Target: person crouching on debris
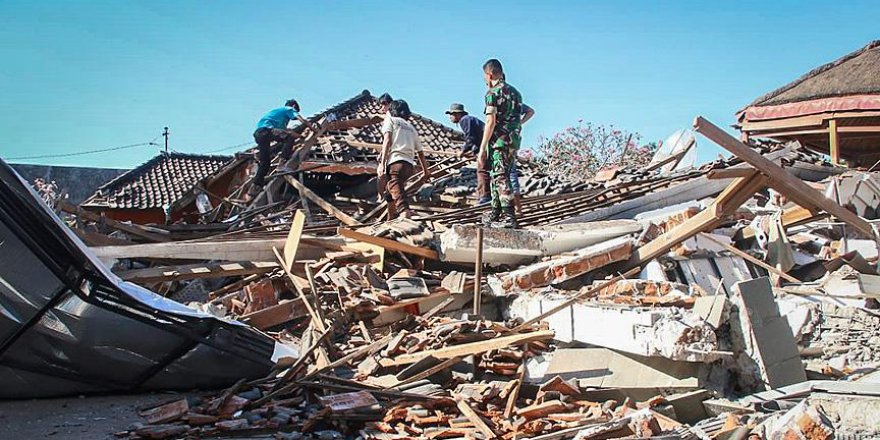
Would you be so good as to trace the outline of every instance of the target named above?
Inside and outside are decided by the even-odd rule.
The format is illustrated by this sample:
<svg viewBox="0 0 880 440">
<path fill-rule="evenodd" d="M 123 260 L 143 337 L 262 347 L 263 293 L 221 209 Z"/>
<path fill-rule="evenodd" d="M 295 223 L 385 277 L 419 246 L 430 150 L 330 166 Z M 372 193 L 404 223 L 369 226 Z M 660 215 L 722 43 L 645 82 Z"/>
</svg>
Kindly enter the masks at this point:
<svg viewBox="0 0 880 440">
<path fill-rule="evenodd" d="M 390 108 L 390 115 L 382 124 L 383 143 L 379 158 L 377 171 L 380 181 L 387 181 L 384 193 L 385 200 L 388 201 L 388 219 L 394 219 L 399 215 L 406 218 L 411 218 L 413 214 L 409 207 L 405 190 L 406 182 L 414 173 L 415 159 L 418 158 L 418 162 L 424 174 L 422 181 L 428 181 L 431 176 L 423 151 L 423 147 L 416 130 L 408 120 L 411 116 L 411 112 L 407 103 L 402 100 L 394 100 Z"/>
<path fill-rule="evenodd" d="M 253 135 L 258 148 L 258 167 L 249 196 L 256 196 L 265 184 L 265 178 L 268 173 L 272 158 L 270 147 L 272 142 L 276 142 L 275 153 L 279 148 L 283 164 L 291 158 L 294 141 L 302 135 L 287 128 L 289 122 L 295 119 L 315 130 L 300 114 L 300 107 L 296 100 L 290 98 L 284 106 L 270 110 L 261 118 Z"/>
<path fill-rule="evenodd" d="M 484 133 L 485 124 L 479 119 L 467 113 L 463 104 L 457 103 L 453 103 L 446 112 L 451 122 L 458 125 L 464 134 L 465 142 L 459 154 L 460 158 L 468 157 L 472 158 L 477 156 Z M 477 195 L 478 197 L 477 206 L 487 204 L 491 201 L 489 177 L 489 171 L 484 167 L 478 167 L 477 172 Z"/>
<path fill-rule="evenodd" d="M 492 210 L 482 219 L 485 226 L 507 228 L 517 228 L 513 189 L 511 184 L 510 171 L 521 143 L 522 105 L 522 98 L 519 92 L 505 81 L 502 65 L 497 59 L 489 59 L 483 66 L 484 76 L 488 89 L 485 98 L 486 125 L 478 156 L 478 166 L 489 167 L 491 180 L 490 185 Z"/>
</svg>

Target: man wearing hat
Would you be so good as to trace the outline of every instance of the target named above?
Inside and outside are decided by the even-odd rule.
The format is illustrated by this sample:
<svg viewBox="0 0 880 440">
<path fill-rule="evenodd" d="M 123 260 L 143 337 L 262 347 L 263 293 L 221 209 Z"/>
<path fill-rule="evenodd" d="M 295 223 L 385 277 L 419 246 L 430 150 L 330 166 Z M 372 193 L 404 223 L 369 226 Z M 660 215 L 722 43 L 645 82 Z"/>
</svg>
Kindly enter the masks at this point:
<svg viewBox="0 0 880 440">
<path fill-rule="evenodd" d="M 261 190 L 265 183 L 265 178 L 268 173 L 272 157 L 269 149 L 272 142 L 276 142 L 276 149 L 280 148 L 282 165 L 292 156 L 292 147 L 296 139 L 302 135 L 286 128 L 291 120 L 297 120 L 312 129 L 316 130 L 300 114 L 300 107 L 295 99 L 288 99 L 284 106 L 270 110 L 260 119 L 253 135 L 258 148 L 258 158 L 259 164 L 253 181 L 253 185 L 250 192 L 252 197 Z"/>
<path fill-rule="evenodd" d="M 446 112 L 451 122 L 458 124 L 465 136 L 465 143 L 458 157 L 476 157 L 483 135 L 485 124 L 477 118 L 468 114 L 462 104 L 454 102 Z M 491 201 L 489 169 L 484 166 L 488 161 L 478 161 L 477 181 L 478 206 L 486 204 Z M 514 194 L 514 203 L 518 215 L 522 215 L 521 210 L 521 191 L 519 183 L 519 173 L 515 161 L 511 166 L 510 179 Z M 534 109 L 522 103 L 522 125 L 534 115 Z"/>
<path fill-rule="evenodd" d="M 463 104 L 457 103 L 452 103 L 446 113 L 453 124 L 458 124 L 465 137 L 465 143 L 458 157 L 476 157 L 482 140 L 485 124 L 479 119 L 468 114 Z M 491 202 L 489 170 L 483 167 L 478 167 L 477 172 L 477 184 L 478 206 Z M 478 161 L 478 163 L 484 163 L 484 161 Z"/>
</svg>

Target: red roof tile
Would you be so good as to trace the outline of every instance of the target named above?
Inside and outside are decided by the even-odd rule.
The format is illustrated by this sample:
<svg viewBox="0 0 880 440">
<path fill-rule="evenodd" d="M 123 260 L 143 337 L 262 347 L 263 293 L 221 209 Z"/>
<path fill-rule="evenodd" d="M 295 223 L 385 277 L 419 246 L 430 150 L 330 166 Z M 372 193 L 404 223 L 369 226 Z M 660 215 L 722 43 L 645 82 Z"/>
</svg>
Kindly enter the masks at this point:
<svg viewBox="0 0 880 440">
<path fill-rule="evenodd" d="M 191 190 L 198 182 L 215 173 L 232 160 L 229 156 L 194 155 L 172 152 L 167 155 L 163 153 L 132 170 L 103 185 L 88 199 L 81 205 L 94 207 L 146 209 L 171 206 Z"/>
</svg>

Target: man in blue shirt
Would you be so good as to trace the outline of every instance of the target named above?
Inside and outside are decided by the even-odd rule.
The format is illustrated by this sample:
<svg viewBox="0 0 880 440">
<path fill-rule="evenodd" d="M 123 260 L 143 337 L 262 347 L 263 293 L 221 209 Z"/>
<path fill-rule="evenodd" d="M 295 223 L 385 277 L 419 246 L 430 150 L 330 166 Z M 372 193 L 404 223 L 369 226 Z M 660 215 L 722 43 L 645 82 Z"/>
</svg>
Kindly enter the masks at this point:
<svg viewBox="0 0 880 440">
<path fill-rule="evenodd" d="M 268 173 L 272 158 L 270 147 L 271 143 L 275 141 L 275 152 L 280 151 L 283 165 L 291 157 L 293 144 L 297 138 L 302 137 L 299 133 L 287 129 L 288 122 L 295 119 L 315 130 L 300 114 L 300 107 L 296 100 L 291 99 L 286 102 L 284 107 L 272 109 L 261 118 L 253 135 L 258 147 L 258 157 L 259 165 L 253 181 L 254 188 L 258 191 L 265 185 L 265 178 Z"/>
<path fill-rule="evenodd" d="M 478 152 L 485 128 L 484 122 L 477 118 L 468 114 L 465 110 L 463 104 L 453 103 L 446 112 L 452 123 L 458 124 L 465 136 L 465 143 L 458 157 L 475 157 Z M 486 161 L 478 161 L 477 182 L 478 206 L 491 202 L 489 169 L 485 167 Z M 511 167 L 510 177 L 515 199 L 514 203 L 517 211 L 517 215 L 521 215 L 521 191 L 519 183 L 519 174 L 515 160 Z M 522 103 L 522 116 L 521 123 L 528 121 L 534 114 L 534 109 Z"/>
</svg>

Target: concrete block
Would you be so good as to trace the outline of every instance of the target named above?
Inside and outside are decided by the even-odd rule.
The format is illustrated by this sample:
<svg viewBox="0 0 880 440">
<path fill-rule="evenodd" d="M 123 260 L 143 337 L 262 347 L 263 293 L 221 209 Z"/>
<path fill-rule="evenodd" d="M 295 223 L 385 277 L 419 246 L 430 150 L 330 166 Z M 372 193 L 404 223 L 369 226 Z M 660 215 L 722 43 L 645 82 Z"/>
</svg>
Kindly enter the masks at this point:
<svg viewBox="0 0 880 440">
<path fill-rule="evenodd" d="M 742 339 L 737 345 L 741 351 L 740 361 L 752 363 L 757 369 L 760 381 L 766 388 L 775 388 L 805 381 L 806 375 L 798 353 L 797 346 L 787 320 L 780 315 L 768 278 L 761 278 L 754 280 L 740 282 L 735 285 L 731 300 L 736 308 L 736 322 L 739 331 L 735 333 Z"/>
<path fill-rule="evenodd" d="M 693 312 L 699 316 L 711 326 L 716 329 L 725 322 L 727 317 L 726 310 L 728 306 L 728 301 L 724 295 L 711 295 L 713 296 L 697 297 L 693 307 Z"/>
<path fill-rule="evenodd" d="M 664 357 L 669 359 L 696 362 L 710 362 L 717 359 L 717 339 L 713 329 L 695 314 L 674 308 L 634 308 L 583 303 L 577 303 L 545 319 L 556 334 L 556 339 L 568 342 L 574 341 L 644 356 Z M 505 315 L 512 318 L 529 319 L 554 306 L 563 300 L 548 292 L 541 294 L 519 296 L 506 307 Z"/>
</svg>

